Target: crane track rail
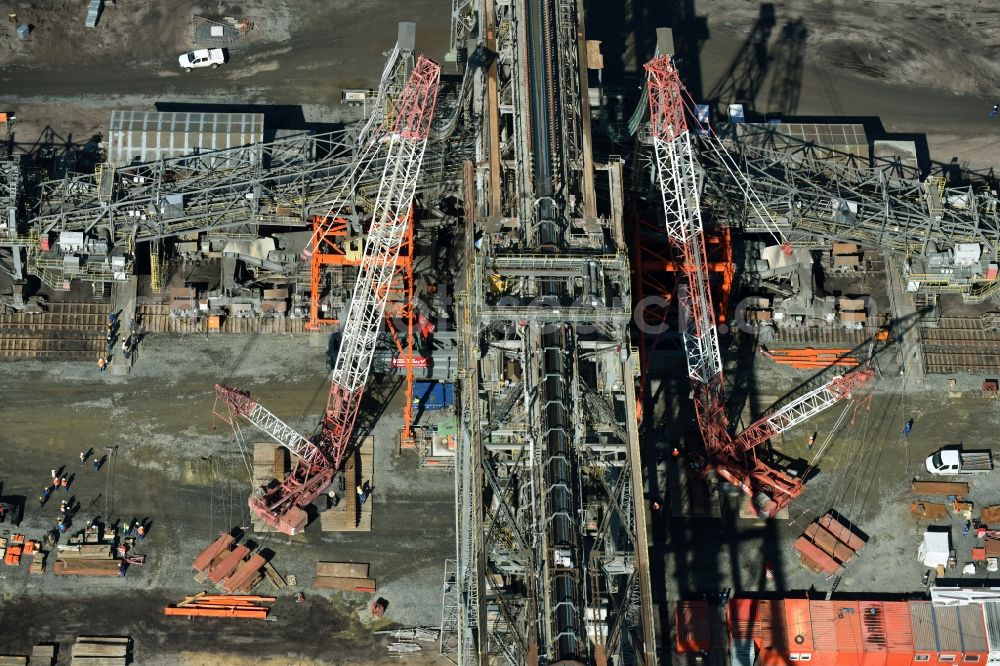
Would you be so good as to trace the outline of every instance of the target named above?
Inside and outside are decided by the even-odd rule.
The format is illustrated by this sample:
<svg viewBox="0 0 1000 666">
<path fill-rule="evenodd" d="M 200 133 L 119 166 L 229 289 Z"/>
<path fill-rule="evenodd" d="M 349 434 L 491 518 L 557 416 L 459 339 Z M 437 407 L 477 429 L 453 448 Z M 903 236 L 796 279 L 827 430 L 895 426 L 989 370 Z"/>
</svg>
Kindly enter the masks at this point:
<svg viewBox="0 0 1000 666">
<path fill-rule="evenodd" d="M 925 369 L 928 374 L 951 374 L 960 372 L 983 373 L 993 373 L 1000 372 L 1000 332 L 984 330 L 982 321 L 978 318 L 960 317 L 944 317 L 939 320 L 937 327 L 922 328 L 921 332 Z"/>
</svg>

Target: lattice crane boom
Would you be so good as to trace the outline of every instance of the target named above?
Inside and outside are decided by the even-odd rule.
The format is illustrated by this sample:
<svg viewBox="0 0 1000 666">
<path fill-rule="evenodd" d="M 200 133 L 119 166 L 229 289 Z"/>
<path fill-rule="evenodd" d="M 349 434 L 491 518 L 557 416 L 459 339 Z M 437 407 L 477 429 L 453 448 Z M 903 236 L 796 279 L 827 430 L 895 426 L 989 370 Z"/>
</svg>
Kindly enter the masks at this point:
<svg viewBox="0 0 1000 666">
<path fill-rule="evenodd" d="M 341 343 L 331 380 L 331 388 L 318 443 L 330 461 L 326 467 L 302 460 L 281 484 L 265 493 L 251 497 L 250 508 L 267 523 L 286 533 L 293 533 L 304 526 L 306 517 L 301 509 L 328 487 L 348 448 L 369 373 L 396 261 L 405 239 L 413 199 L 433 116 L 440 75 L 440 66 L 420 55 L 396 107 L 396 115 L 390 131 L 379 139 L 386 153 L 380 185 L 358 275 L 341 338 Z"/>
<path fill-rule="evenodd" d="M 690 380 L 705 385 L 720 385 L 722 373 L 721 358 L 709 286 L 699 191 L 693 150 L 684 112 L 681 84 L 669 57 L 661 57 L 646 65 L 649 76 L 649 98 L 653 141 L 667 233 L 671 241 L 683 254 L 683 270 L 687 283 L 679 296 L 683 320 L 683 336 Z"/>
<path fill-rule="evenodd" d="M 254 493 L 249 500 L 251 510 L 268 525 L 284 534 L 295 534 L 305 526 L 308 517 L 303 508 L 315 500 L 332 482 L 347 452 L 377 344 L 377 339 L 400 250 L 406 241 L 413 200 L 433 117 L 440 76 L 440 65 L 420 55 L 396 105 L 393 122 L 386 132 L 370 136 L 384 156 L 380 184 L 351 302 L 342 332 L 340 348 L 331 377 L 331 387 L 320 432 L 310 440 L 299 435 L 243 392 L 219 386 L 217 390 L 226 401 L 232 413 L 240 415 L 298 454 L 294 469 L 280 484 Z"/>
<path fill-rule="evenodd" d="M 653 144 L 668 239 L 683 256 L 683 282 L 678 290 L 681 322 L 689 377 L 692 382 L 696 418 L 704 441 L 708 464 L 722 477 L 748 494 L 759 509 L 773 516 L 802 491 L 802 480 L 772 467 L 753 454 L 757 446 L 785 430 L 850 397 L 852 392 L 872 379 L 875 373 L 870 364 L 850 374 L 836 378 L 757 421 L 737 437 L 731 436 L 727 417 L 720 349 L 711 296 L 695 156 L 685 113 L 684 89 L 670 55 L 665 55 L 646 64 Z M 743 193 L 748 202 L 754 203 L 757 195 L 750 189 Z"/>
<path fill-rule="evenodd" d="M 222 399 L 227 406 L 229 414 L 217 414 L 233 426 L 233 416 L 240 416 L 260 431 L 270 436 L 274 441 L 288 449 L 296 459 L 311 460 L 323 454 L 311 441 L 289 426 L 251 397 L 249 392 L 216 384 L 217 397 Z"/>
<path fill-rule="evenodd" d="M 875 377 L 875 370 L 868 365 L 844 375 L 836 377 L 822 386 L 801 396 L 774 412 L 763 417 L 747 428 L 733 441 L 733 454 L 746 453 L 765 441 L 827 409 L 839 401 L 850 398 L 853 392 L 866 384 Z"/>
</svg>

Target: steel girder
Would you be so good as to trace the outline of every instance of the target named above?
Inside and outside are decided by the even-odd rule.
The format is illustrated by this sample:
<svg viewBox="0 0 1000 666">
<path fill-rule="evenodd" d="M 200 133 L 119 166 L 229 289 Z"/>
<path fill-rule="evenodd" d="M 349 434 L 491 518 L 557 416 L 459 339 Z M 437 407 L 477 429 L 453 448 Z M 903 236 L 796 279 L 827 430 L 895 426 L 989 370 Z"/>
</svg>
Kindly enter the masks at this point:
<svg viewBox="0 0 1000 666">
<path fill-rule="evenodd" d="M 942 248 L 965 242 L 981 244 L 986 255 L 996 256 L 1000 250 L 1000 215 L 997 192 L 972 185 L 948 187 L 936 177 L 924 181 L 898 177 L 880 165 L 870 166 L 857 158 L 837 160 L 830 149 L 817 154 L 816 147 L 777 149 L 752 144 L 748 138 L 729 137 L 725 143 L 733 149 L 735 159 L 729 166 L 737 168 L 750 182 L 780 230 L 832 240 L 852 240 L 892 252 L 923 255 L 936 244 Z M 738 186 L 717 150 L 702 150 L 699 161 L 705 172 L 706 203 L 728 208 L 743 199 Z M 748 215 L 744 227 L 745 231 L 766 233 L 772 230 L 753 217 Z"/>
</svg>

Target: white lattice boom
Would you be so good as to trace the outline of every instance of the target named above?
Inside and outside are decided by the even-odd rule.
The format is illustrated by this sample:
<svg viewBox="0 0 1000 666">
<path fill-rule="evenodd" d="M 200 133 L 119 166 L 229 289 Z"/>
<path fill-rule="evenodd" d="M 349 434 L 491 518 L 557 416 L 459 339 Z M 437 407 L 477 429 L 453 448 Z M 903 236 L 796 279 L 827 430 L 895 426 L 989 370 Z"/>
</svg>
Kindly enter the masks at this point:
<svg viewBox="0 0 1000 666">
<path fill-rule="evenodd" d="M 215 389 L 228 405 L 232 413 L 240 415 L 258 429 L 289 450 L 294 457 L 302 459 L 309 459 L 319 453 L 315 445 L 297 431 L 286 424 L 276 416 L 253 399 L 248 392 L 230 388 L 216 383 Z"/>
<path fill-rule="evenodd" d="M 735 441 L 734 453 L 742 453 L 748 451 L 785 430 L 805 421 L 840 401 L 851 397 L 852 392 L 864 385 L 875 376 L 874 370 L 866 366 L 846 375 L 835 378 L 826 384 L 798 398 L 772 413 L 760 419 L 743 431 Z"/>
<path fill-rule="evenodd" d="M 669 59 L 661 59 L 648 65 L 653 139 L 667 234 L 672 243 L 683 252 L 683 269 L 687 283 L 678 291 L 684 328 L 683 333 L 690 380 L 704 384 L 718 384 L 721 380 L 721 358 L 710 293 L 697 177 L 692 146 L 684 115 L 680 83 Z"/>
</svg>

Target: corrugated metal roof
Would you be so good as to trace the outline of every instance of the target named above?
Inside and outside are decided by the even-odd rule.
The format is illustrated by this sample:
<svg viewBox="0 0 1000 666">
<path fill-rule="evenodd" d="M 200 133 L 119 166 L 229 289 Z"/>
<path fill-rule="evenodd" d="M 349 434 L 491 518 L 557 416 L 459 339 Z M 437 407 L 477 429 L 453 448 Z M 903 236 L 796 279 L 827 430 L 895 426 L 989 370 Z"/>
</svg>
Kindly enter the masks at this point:
<svg viewBox="0 0 1000 666">
<path fill-rule="evenodd" d="M 958 616 L 965 653 L 984 653 L 988 651 L 988 646 L 983 611 L 976 603 L 971 605 L 957 607 Z"/>
<path fill-rule="evenodd" d="M 933 619 L 931 606 L 930 602 L 924 601 L 909 601 L 910 618 L 913 635 L 914 648 L 918 651 L 939 651 L 939 645 L 935 623 Z"/>
<path fill-rule="evenodd" d="M 785 628 L 784 614 L 786 601 L 776 601 L 760 600 L 757 607 L 758 616 L 757 623 L 759 627 L 759 636 L 763 648 L 786 652 L 789 644 Z"/>
<path fill-rule="evenodd" d="M 885 606 L 882 602 L 860 602 L 858 605 L 861 630 L 865 651 L 872 652 L 886 651 L 888 647 L 888 631 L 886 623 Z"/>
<path fill-rule="evenodd" d="M 784 632 L 784 646 L 791 651 L 800 650 L 809 651 L 813 650 L 813 633 L 810 616 L 810 601 L 802 599 L 792 599 L 784 601 L 784 609 L 783 622 L 779 622 L 778 619 L 773 620 L 775 633 Z"/>
<path fill-rule="evenodd" d="M 728 625 L 730 634 L 734 640 L 748 640 L 759 636 L 757 621 L 757 601 L 752 599 L 733 599 L 728 603 L 727 614 Z"/>
<path fill-rule="evenodd" d="M 709 604 L 704 601 L 679 601 L 677 605 L 676 618 L 677 631 L 676 638 L 678 652 L 689 652 L 708 651 L 711 646 L 711 635 L 709 623 Z"/>
<path fill-rule="evenodd" d="M 733 599 L 728 607 L 730 630 L 735 640 L 756 640 L 762 652 L 780 655 L 798 651 L 847 655 L 862 653 L 891 653 L 897 655 L 913 652 L 974 655 L 1000 649 L 1000 603 L 974 604 L 958 607 L 935 607 L 928 601 L 894 602 L 858 601 L 759 600 Z"/>
<path fill-rule="evenodd" d="M 835 625 L 839 612 L 829 601 L 814 601 L 810 603 L 812 631 L 812 638 L 816 651 L 835 652 L 838 648 L 837 632 Z"/>
<path fill-rule="evenodd" d="M 197 152 L 203 153 L 263 142 L 264 115 L 256 113 L 149 112 L 141 111 L 112 111 L 108 139 L 108 161 L 119 166 L 129 164 L 136 160 L 145 162 L 191 154 Z"/>
<path fill-rule="evenodd" d="M 883 621 L 886 632 L 886 649 L 891 652 L 913 652 L 913 633 L 910 612 L 908 604 L 904 602 L 887 602 L 882 604 L 883 612 Z"/>
<path fill-rule="evenodd" d="M 932 607 L 932 616 L 935 622 L 940 652 L 962 652 L 964 649 L 957 611 L 957 607 Z"/>
<path fill-rule="evenodd" d="M 982 603 L 982 608 L 984 616 L 988 640 L 988 644 L 991 651 L 1000 651 L 1000 603 L 994 602 Z"/>
</svg>

